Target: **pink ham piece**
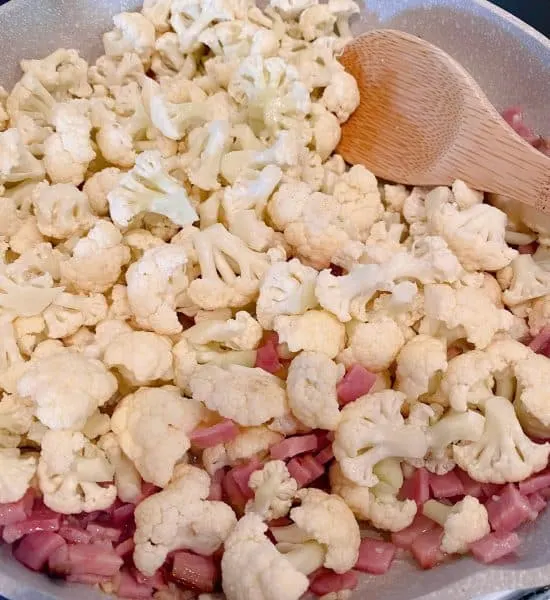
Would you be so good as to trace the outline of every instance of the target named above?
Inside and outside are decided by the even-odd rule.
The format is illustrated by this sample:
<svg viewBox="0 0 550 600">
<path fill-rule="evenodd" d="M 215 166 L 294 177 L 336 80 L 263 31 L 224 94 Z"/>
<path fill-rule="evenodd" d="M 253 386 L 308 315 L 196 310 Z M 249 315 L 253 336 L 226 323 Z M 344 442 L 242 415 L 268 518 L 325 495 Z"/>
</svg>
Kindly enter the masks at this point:
<svg viewBox="0 0 550 600">
<path fill-rule="evenodd" d="M 313 456 L 307 453 L 306 455 L 294 458 L 287 463 L 287 468 L 290 474 L 298 483 L 299 487 L 305 487 L 325 473 L 323 465 L 319 464 Z"/>
<path fill-rule="evenodd" d="M 29 518 L 24 521 L 5 526 L 2 533 L 3 540 L 7 543 L 12 543 L 27 534 L 38 532 L 56 532 L 60 529 L 61 515 L 46 508 L 41 508 L 38 510 L 34 510 Z"/>
<path fill-rule="evenodd" d="M 129 504 L 123 504 L 115 509 L 112 513 L 110 521 L 116 527 L 123 527 L 128 526 L 131 522 L 133 525 L 133 519 L 134 515 L 135 505 L 127 503 Z"/>
<path fill-rule="evenodd" d="M 354 569 L 376 575 L 380 575 L 386 573 L 390 568 L 396 553 L 397 549 L 395 545 L 391 543 L 379 540 L 368 538 L 364 538 L 361 542 L 359 550 L 359 557 Z"/>
<path fill-rule="evenodd" d="M 411 553 L 422 569 L 431 569 L 445 559 L 445 553 L 441 551 L 440 547 L 443 535 L 443 529 L 437 525 L 436 527 L 416 537 L 412 543 L 411 548 Z"/>
<path fill-rule="evenodd" d="M 255 366 L 275 375 L 283 366 L 279 358 L 278 351 L 278 334 L 274 332 L 269 332 L 265 337 L 262 345 L 257 349 Z"/>
<path fill-rule="evenodd" d="M 537 334 L 529 344 L 529 348 L 535 352 L 549 357 L 550 349 L 550 326 L 546 326 Z"/>
<path fill-rule="evenodd" d="M 462 484 L 464 491 L 464 495 L 468 495 L 472 496 L 476 498 L 480 498 L 483 494 L 482 484 L 481 484 L 473 479 L 464 471 L 456 467 L 455 472 Z"/>
<path fill-rule="evenodd" d="M 393 544 L 399 548 L 410 550 L 411 547 L 415 539 L 421 535 L 435 528 L 436 524 L 429 518 L 422 514 L 417 514 L 412 524 L 408 527 L 400 531 L 391 534 L 391 540 Z"/>
<path fill-rule="evenodd" d="M 196 429 L 190 434 L 190 438 L 192 445 L 200 449 L 209 448 L 232 440 L 239 434 L 239 430 L 233 421 L 226 419 L 223 421 L 210 427 Z"/>
<path fill-rule="evenodd" d="M 550 488 L 550 470 L 546 470 L 531 477 L 519 483 L 518 487 L 521 494 L 526 495 L 532 494 L 546 488 Z"/>
<path fill-rule="evenodd" d="M 535 253 L 538 248 L 538 242 L 534 241 L 528 244 L 519 245 L 517 248 L 519 254 L 527 254 L 531 255 Z"/>
<path fill-rule="evenodd" d="M 225 474 L 223 469 L 218 469 L 211 478 L 210 489 L 209 497 L 206 499 L 214 501 L 221 501 L 223 498 L 223 489 L 222 485 L 223 479 Z"/>
<path fill-rule="evenodd" d="M 49 556 L 49 567 L 52 572 L 60 574 L 87 574 L 108 577 L 115 575 L 120 569 L 123 563 L 123 559 L 114 551 L 110 545 L 103 543 L 96 543 L 92 544 L 71 544 L 59 548 Z"/>
<path fill-rule="evenodd" d="M 312 451 L 317 450 L 319 442 L 318 437 L 314 434 L 310 434 L 306 435 L 289 437 L 270 447 L 270 454 L 273 459 L 285 460 L 293 457 L 297 455 Z"/>
<path fill-rule="evenodd" d="M 421 469 L 416 469 L 412 476 L 404 481 L 403 485 L 399 493 L 399 500 L 412 499 L 420 506 L 430 498 L 430 474 L 425 468 L 419 468 Z"/>
<path fill-rule="evenodd" d="M 92 537 L 92 542 L 99 541 L 105 541 L 118 542 L 121 537 L 121 530 L 116 528 L 108 527 L 95 523 L 91 523 L 87 526 L 86 530 Z"/>
<path fill-rule="evenodd" d="M 254 493 L 250 488 L 248 484 L 251 474 L 256 471 L 261 469 L 263 466 L 261 462 L 256 458 L 254 458 L 245 464 L 240 466 L 234 467 L 230 472 L 239 489 L 245 498 L 246 499 L 250 499 L 254 497 Z"/>
<path fill-rule="evenodd" d="M 86 544 L 91 542 L 93 536 L 89 532 L 77 526 L 67 525 L 62 524 L 60 528 L 58 533 L 68 542 L 73 543 L 82 543 Z"/>
<path fill-rule="evenodd" d="M 540 493 L 536 492 L 528 496 L 527 499 L 534 513 L 537 513 L 534 515 L 535 519 L 541 511 L 544 510 L 547 504 L 547 501 Z"/>
<path fill-rule="evenodd" d="M 500 494 L 504 486 L 501 484 L 485 483 L 481 484 L 483 496 L 488 499 L 496 495 Z"/>
<path fill-rule="evenodd" d="M 495 532 L 488 535 L 470 545 L 470 549 L 473 556 L 479 561 L 485 564 L 489 564 L 512 553 L 517 549 L 521 542 L 519 537 L 516 532 Z"/>
<path fill-rule="evenodd" d="M 491 498 L 486 502 L 485 506 L 487 510 L 491 526 L 494 531 L 507 532 L 513 531 L 525 522 L 533 518 L 533 511 L 527 498 L 520 494 L 519 490 L 512 484 L 507 484 L 500 494 Z"/>
<path fill-rule="evenodd" d="M 65 541 L 61 536 L 56 533 L 48 532 L 37 532 L 25 536 L 13 550 L 13 554 L 16 559 L 30 569 L 38 571 L 44 568 L 48 561 L 49 556 L 60 547 L 66 545 Z"/>
<path fill-rule="evenodd" d="M 512 107 L 505 110 L 501 113 L 504 119 L 514 130 L 518 134 L 526 141 L 532 145 L 536 146 L 540 141 L 540 136 L 536 135 L 532 129 L 525 124 L 523 112 L 520 107 Z"/>
<path fill-rule="evenodd" d="M 113 579 L 114 588 L 119 598 L 138 599 L 147 599 L 152 598 L 153 590 L 153 586 L 137 582 L 131 573 L 126 570 L 123 570 L 117 573 Z"/>
<path fill-rule="evenodd" d="M 16 502 L 0 504 L 0 526 L 9 525 L 19 522 L 24 521 L 29 518 L 32 512 L 34 497 L 34 493 L 31 487 L 20 500 Z"/>
<path fill-rule="evenodd" d="M 174 554 L 174 558 L 172 572 L 172 576 L 177 580 L 186 586 L 201 592 L 212 592 L 219 577 L 218 569 L 212 557 L 199 556 L 189 552 L 181 551 Z"/>
<path fill-rule="evenodd" d="M 465 493 L 464 487 L 461 480 L 455 472 L 451 471 L 443 475 L 431 474 L 429 476 L 429 484 L 434 498 L 450 498 L 464 495 Z"/>
<path fill-rule="evenodd" d="M 355 363 L 346 373 L 337 386 L 337 393 L 340 406 L 343 406 L 368 393 L 376 381 L 377 376 L 369 371 L 361 365 Z"/>
<path fill-rule="evenodd" d="M 122 542 L 115 547 L 115 553 L 119 556 L 124 557 L 133 552 L 135 545 L 133 538 L 129 538 Z"/>
<path fill-rule="evenodd" d="M 356 573 L 352 571 L 347 572 L 342 574 L 338 574 L 328 569 L 322 568 L 313 577 L 309 589 L 310 591 L 317 596 L 323 596 L 327 594 L 336 593 L 343 590 L 354 590 L 358 583 L 358 577 Z"/>
<path fill-rule="evenodd" d="M 247 500 L 234 478 L 232 471 L 228 471 L 224 476 L 222 482 L 223 497 L 232 508 L 239 513 L 243 513 Z"/>
<path fill-rule="evenodd" d="M 334 459 L 334 454 L 331 446 L 327 446 L 327 447 L 320 451 L 314 458 L 320 465 L 324 465 Z"/>
</svg>

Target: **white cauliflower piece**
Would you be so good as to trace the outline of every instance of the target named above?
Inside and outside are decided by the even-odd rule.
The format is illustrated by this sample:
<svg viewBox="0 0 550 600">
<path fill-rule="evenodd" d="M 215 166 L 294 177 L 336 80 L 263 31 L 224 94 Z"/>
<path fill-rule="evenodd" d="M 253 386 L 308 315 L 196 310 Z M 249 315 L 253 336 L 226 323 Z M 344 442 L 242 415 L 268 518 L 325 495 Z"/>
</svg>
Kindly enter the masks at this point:
<svg viewBox="0 0 550 600">
<path fill-rule="evenodd" d="M 284 462 L 280 460 L 274 460 L 266 463 L 261 470 L 256 471 L 250 476 L 249 486 L 254 492 L 254 498 L 248 502 L 245 509 L 245 513 L 254 512 L 265 520 L 276 519 L 287 515 L 292 505 L 292 501 L 298 489 L 298 484 L 291 476 Z"/>
<path fill-rule="evenodd" d="M 107 303 L 105 297 L 100 294 L 92 294 L 88 296 L 75 295 L 62 292 L 43 313 L 44 320 L 46 324 L 48 337 L 53 338 L 64 338 L 73 334 L 82 326 L 93 326 L 103 319 L 107 316 Z"/>
<path fill-rule="evenodd" d="M 286 397 L 283 382 L 275 376 L 259 368 L 250 368 L 237 365 L 230 365 L 225 369 L 213 364 L 208 364 L 197 367 L 190 380 L 189 385 L 194 399 L 202 403 L 209 409 L 217 412 L 222 416 L 245 426 L 260 425 L 283 415 L 286 408 Z"/>
<path fill-rule="evenodd" d="M 482 409 L 485 416 L 485 426 L 482 437 L 476 442 L 453 445 L 453 455 L 456 463 L 477 481 L 495 483 L 501 483 L 521 481 L 546 467 L 550 450 L 550 444 L 537 444 L 531 441 L 522 430 L 512 404 L 504 397 L 492 396 L 483 403 Z"/>
<path fill-rule="evenodd" d="M 110 431 L 110 416 L 97 410 L 88 418 L 81 432 L 90 440 L 94 440 L 107 433 Z"/>
<path fill-rule="evenodd" d="M 455 289 L 448 285 L 440 284 L 436 285 L 428 285 L 424 288 L 425 308 L 426 316 L 435 321 L 441 322 L 449 329 L 460 328 L 460 337 L 464 337 L 477 348 L 483 349 L 489 345 L 496 333 L 509 331 L 514 323 L 513 315 L 506 310 L 497 308 L 492 302 L 490 297 L 482 289 L 466 286 Z"/>
<path fill-rule="evenodd" d="M 45 425 L 53 430 L 64 429 L 80 430 L 97 408 L 105 404 L 114 395 L 118 386 L 115 378 L 100 361 L 86 357 L 76 352 L 63 351 L 48 355 L 34 358 L 28 369 L 19 380 L 17 384 L 17 392 L 23 398 L 29 397 L 36 403 L 36 417 Z"/>
<path fill-rule="evenodd" d="M 423 458 L 428 450 L 428 440 L 425 429 L 420 425 L 407 422 L 402 416 L 400 410 L 405 399 L 405 395 L 392 389 L 366 395 L 351 403 L 342 410 L 340 423 L 337 429 L 332 449 L 344 475 L 357 484 L 372 487 L 378 483 L 379 479 L 373 470 L 377 463 L 386 458 L 415 459 Z"/>
<path fill-rule="evenodd" d="M 18 446 L 21 440 L 20 436 L 27 433 L 32 425 L 35 406 L 31 399 L 25 398 L 21 398 L 16 394 L 4 394 L 0 401 L 0 437 L 4 440 L 13 440 L 13 447 Z"/>
<path fill-rule="evenodd" d="M 408 400 L 416 400 L 426 394 L 433 394 L 439 385 L 441 378 L 447 369 L 447 351 L 446 344 L 441 340 L 426 335 L 417 335 L 404 345 L 397 356 L 396 381 L 396 389 L 404 393 Z"/>
<path fill-rule="evenodd" d="M 259 295 L 256 306 L 256 314 L 258 320 L 264 329 L 272 329 L 275 318 L 281 315 L 300 315 L 317 306 L 318 302 L 315 296 L 315 285 L 318 274 L 315 269 L 301 264 L 298 259 L 294 258 L 287 262 L 278 262 L 272 265 L 265 274 L 261 282 Z"/>
<path fill-rule="evenodd" d="M 32 194 L 34 211 L 37 218 L 37 227 L 44 236 L 56 239 L 65 239 L 75 235 L 81 235 L 91 228 L 96 218 L 91 213 L 87 195 L 72 184 L 62 183 L 50 185 L 45 181 L 36 186 Z"/>
<path fill-rule="evenodd" d="M 110 221 L 99 220 L 92 228 L 85 237 L 80 239 L 73 248 L 71 258 L 60 263 L 61 280 L 64 285 L 69 285 L 79 291 L 104 293 L 116 283 L 120 276 L 123 267 L 130 262 L 130 249 L 122 243 L 122 236 L 118 230 Z"/>
<path fill-rule="evenodd" d="M 150 59 L 155 43 L 155 26 L 146 17 L 139 13 L 133 12 L 123 12 L 112 17 L 115 29 L 104 34 L 103 41 L 106 55 L 114 57 L 122 57 L 127 53 L 135 53 L 141 58 L 144 63 Z"/>
<path fill-rule="evenodd" d="M 105 486 L 104 484 L 113 480 L 114 470 L 102 450 L 88 441 L 82 433 L 66 431 L 50 431 L 45 432 L 42 442 L 42 448 L 37 470 L 38 479 L 44 502 L 50 509 L 63 514 L 72 514 L 108 509 L 116 499 L 117 491 L 112 482 Z"/>
<path fill-rule="evenodd" d="M 123 86 L 132 82 L 139 82 L 144 75 L 144 66 L 139 56 L 134 52 L 127 52 L 121 57 L 113 57 L 105 55 L 99 57 L 95 63 L 89 70 L 89 80 L 94 86 L 97 97 L 99 90 L 103 91 L 104 88 L 114 91 L 117 86 Z"/>
<path fill-rule="evenodd" d="M 132 386 L 140 386 L 149 385 L 157 381 L 168 381 L 173 377 L 172 361 L 172 344 L 169 338 L 151 332 L 139 331 L 132 331 L 117 336 L 105 347 L 102 360 L 109 369 L 113 369 L 120 373 L 125 380 Z"/>
<path fill-rule="evenodd" d="M 198 216 L 192 204 L 185 188 L 174 178 L 167 173 L 162 164 L 162 157 L 160 152 L 156 150 L 150 150 L 139 155 L 132 170 L 120 178 L 118 185 L 109 191 L 107 198 L 109 205 L 110 215 L 114 223 L 120 228 L 125 228 L 139 215 L 143 213 L 152 213 L 164 215 L 177 225 L 183 226 L 191 224 L 198 220 Z"/>
<path fill-rule="evenodd" d="M 87 195 L 90 207 L 93 213 L 98 216 L 107 216 L 109 213 L 109 205 L 107 197 L 109 193 L 119 185 L 120 181 L 124 174 L 121 170 L 115 167 L 109 167 L 95 173 L 87 179 L 83 187 L 83 192 Z"/>
<path fill-rule="evenodd" d="M 529 352 L 526 358 L 517 362 L 513 367 L 513 374 L 516 379 L 516 386 L 514 404 L 517 415 L 525 432 L 532 437 L 546 439 L 550 430 L 550 410 L 545 399 L 548 382 L 550 378 L 550 360 L 545 356 Z"/>
<path fill-rule="evenodd" d="M 17 448 L 0 448 L 0 503 L 7 503 L 16 502 L 24 496 L 36 472 L 37 464 L 37 460 L 35 456 L 31 455 L 21 455 L 21 451 Z"/>
<path fill-rule="evenodd" d="M 333 358 L 344 348 L 346 335 L 345 326 L 331 313 L 321 310 L 309 310 L 301 315 L 279 315 L 274 318 L 273 328 L 278 334 L 280 343 L 285 343 L 291 352 L 308 351 L 326 354 L 329 358 Z"/>
<path fill-rule="evenodd" d="M 268 527 L 257 514 L 251 513 L 242 517 L 225 541 L 225 550 L 222 560 L 222 586 L 227 600 L 299 600 L 309 587 L 309 580 L 284 554 L 280 553 L 265 535 Z"/>
<path fill-rule="evenodd" d="M 531 304 L 528 316 L 529 332 L 534 338 L 544 328 L 550 324 L 550 294 L 536 299 Z"/>
<path fill-rule="evenodd" d="M 452 507 L 432 499 L 425 502 L 422 508 L 424 514 L 444 528 L 444 533 L 441 544 L 441 550 L 446 553 L 453 554 L 457 553 L 464 554 L 468 552 L 470 544 L 479 540 L 491 532 L 487 510 L 476 498 L 468 495 Z"/>
<path fill-rule="evenodd" d="M 545 270 L 528 254 L 524 254 L 516 257 L 511 263 L 511 280 L 501 297 L 507 306 L 514 307 L 530 300 L 542 297 L 550 293 L 550 272 Z"/>
<path fill-rule="evenodd" d="M 209 496 L 210 478 L 206 472 L 196 467 L 188 465 L 181 465 L 171 483 L 163 490 L 145 499 L 137 506 L 135 511 L 136 529 L 134 536 L 135 546 L 133 557 L 136 566 L 145 576 L 152 576 L 164 562 L 171 551 L 179 549 L 187 549 L 199 554 L 210 555 L 222 545 L 234 527 L 237 520 L 231 508 L 223 502 L 205 500 Z"/>
<path fill-rule="evenodd" d="M 190 446 L 188 435 L 205 417 L 204 407 L 198 402 L 180 395 L 179 390 L 173 386 L 166 386 L 159 388 L 143 388 L 123 398 L 116 408 L 111 419 L 111 427 L 123 451 L 133 462 L 144 480 L 162 487 L 166 486 L 172 476 L 175 464 L 183 458 Z"/>
<path fill-rule="evenodd" d="M 370 323 L 352 322 L 348 328 L 348 346 L 338 355 L 337 360 L 349 368 L 354 364 L 359 363 L 367 369 L 374 372 L 380 372 L 388 369 L 398 356 L 406 341 L 401 328 L 392 318 L 383 317 Z"/>
<path fill-rule="evenodd" d="M 327 356 L 321 353 L 305 351 L 293 359 L 288 370 L 287 383 L 287 393 L 289 406 L 293 414 L 305 425 L 312 428 L 335 430 L 340 420 L 340 414 L 336 388 L 338 381 L 345 375 L 345 369 L 343 365 L 338 365 Z"/>
<path fill-rule="evenodd" d="M 16 183 L 25 181 L 31 179 L 42 179 L 46 173 L 42 162 L 33 156 L 33 155 L 25 145 L 18 130 L 13 128 L 0 133 L 0 185 L 7 183 Z"/>
<path fill-rule="evenodd" d="M 103 451 L 114 468 L 114 480 L 117 490 L 117 495 L 122 502 L 128 502 L 137 504 L 141 498 L 142 493 L 141 484 L 142 482 L 139 473 L 129 458 L 125 455 L 120 446 L 114 433 L 107 433 L 98 440 L 97 446 Z"/>
<path fill-rule="evenodd" d="M 332 74 L 330 82 L 325 89 L 321 98 L 321 101 L 327 109 L 336 115 L 340 123 L 346 122 L 359 105 L 360 97 L 357 82 L 353 76 L 345 71 L 337 71 Z"/>
<path fill-rule="evenodd" d="M 139 260 L 131 264 L 126 273 L 128 302 L 136 321 L 140 327 L 165 335 L 176 334 L 182 330 L 176 311 L 178 299 L 187 288 L 188 281 L 185 269 L 188 259 L 185 249 L 179 245 L 163 244 L 163 245 L 147 250 Z"/>
<path fill-rule="evenodd" d="M 261 340 L 263 333 L 262 327 L 247 311 L 238 311 L 234 317 L 227 320 L 221 320 L 214 318 L 206 319 L 198 322 L 183 333 L 184 337 L 194 346 L 201 346 L 214 343 L 226 348 L 234 350 L 251 350 L 257 348 Z"/>
</svg>

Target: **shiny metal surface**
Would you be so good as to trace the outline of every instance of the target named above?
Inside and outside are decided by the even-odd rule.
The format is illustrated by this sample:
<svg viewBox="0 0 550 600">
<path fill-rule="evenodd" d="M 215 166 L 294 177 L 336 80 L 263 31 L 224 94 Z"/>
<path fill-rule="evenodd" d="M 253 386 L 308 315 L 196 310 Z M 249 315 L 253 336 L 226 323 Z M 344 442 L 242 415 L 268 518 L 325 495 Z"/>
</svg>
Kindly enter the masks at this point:
<svg viewBox="0 0 550 600">
<path fill-rule="evenodd" d="M 441 46 L 468 68 L 498 108 L 519 104 L 526 110 L 529 122 L 542 133 L 550 134 L 550 42 L 540 34 L 484 0 L 368 0 L 367 7 L 355 26 L 355 32 L 379 26 L 398 28 L 413 33 Z M 497 566 L 483 567 L 467 557 L 429 572 L 421 572 L 406 562 L 398 560 L 387 576 L 363 578 L 353 598 L 373 600 L 466 600 L 487 592 L 548 584 L 550 580 L 550 545 L 547 540 L 547 531 L 550 526 L 550 511 L 535 524 L 526 527 L 521 534 L 526 538 L 518 558 Z M 109 27 L 111 15 L 122 10 L 131 10 L 140 4 L 139 0 L 13 0 L 0 9 L 0 84 L 9 88 L 18 76 L 18 61 L 22 58 L 40 57 L 59 47 L 76 47 L 87 58 L 98 56 L 101 47 L 100 34 Z M 0 593 L 12 600 L 40 600 L 54 597 L 66 599 L 91 600 L 99 595 L 85 586 L 75 587 L 52 581 L 26 570 L 10 558 L 7 547 L 0 547 Z"/>
</svg>

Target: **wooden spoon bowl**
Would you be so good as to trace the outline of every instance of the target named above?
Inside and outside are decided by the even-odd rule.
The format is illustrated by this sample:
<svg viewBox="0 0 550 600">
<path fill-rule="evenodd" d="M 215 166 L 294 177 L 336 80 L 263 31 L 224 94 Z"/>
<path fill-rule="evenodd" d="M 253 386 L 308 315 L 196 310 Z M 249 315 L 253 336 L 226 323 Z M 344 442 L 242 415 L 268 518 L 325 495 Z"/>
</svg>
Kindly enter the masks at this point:
<svg viewBox="0 0 550 600">
<path fill-rule="evenodd" d="M 477 83 L 461 65 L 439 48 L 415 36 L 394 30 L 375 30 L 354 39 L 346 48 L 340 60 L 343 65 L 357 80 L 361 98 L 360 106 L 344 126 L 338 150 L 347 162 L 363 164 L 379 177 L 409 185 L 449 185 L 459 177 L 475 189 L 500 194 L 550 213 L 550 159 L 522 140 L 502 118 L 483 93 Z"/>
</svg>

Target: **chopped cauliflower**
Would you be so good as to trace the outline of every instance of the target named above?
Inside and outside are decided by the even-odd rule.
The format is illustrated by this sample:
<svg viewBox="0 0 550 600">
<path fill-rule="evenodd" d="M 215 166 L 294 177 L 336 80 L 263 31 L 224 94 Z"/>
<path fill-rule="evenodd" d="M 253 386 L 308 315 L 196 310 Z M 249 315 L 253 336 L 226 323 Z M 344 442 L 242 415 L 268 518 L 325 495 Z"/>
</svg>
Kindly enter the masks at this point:
<svg viewBox="0 0 550 600">
<path fill-rule="evenodd" d="M 295 479 L 291 477 L 284 462 L 280 460 L 274 460 L 266 463 L 261 470 L 252 473 L 249 480 L 249 486 L 254 492 L 254 498 L 247 503 L 246 512 L 254 512 L 266 520 L 276 519 L 287 515 L 292 505 L 292 501 L 297 491 L 298 485 Z"/>
<path fill-rule="evenodd" d="M 0 448 L 0 503 L 9 503 L 16 502 L 22 498 L 29 487 L 37 469 L 37 460 L 35 456 L 31 455 L 22 455 L 18 448 Z"/>
</svg>

